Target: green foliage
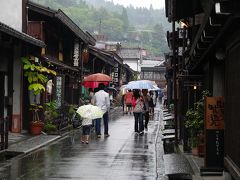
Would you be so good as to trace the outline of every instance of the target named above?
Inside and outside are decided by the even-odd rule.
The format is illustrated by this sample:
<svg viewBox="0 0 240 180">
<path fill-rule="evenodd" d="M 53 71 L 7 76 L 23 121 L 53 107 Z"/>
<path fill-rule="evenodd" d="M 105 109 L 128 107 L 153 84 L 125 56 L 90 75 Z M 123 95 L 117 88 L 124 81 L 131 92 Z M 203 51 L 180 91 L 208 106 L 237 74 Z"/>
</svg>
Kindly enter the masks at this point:
<svg viewBox="0 0 240 180">
<path fill-rule="evenodd" d="M 57 104 L 56 101 L 51 101 L 44 104 L 44 114 L 45 120 L 44 129 L 46 132 L 55 131 L 57 130 L 57 126 L 54 123 L 54 119 L 55 119 L 59 117 L 59 113 L 57 108 Z"/>
<path fill-rule="evenodd" d="M 93 34 L 97 32 L 105 35 L 109 40 L 114 41 L 119 41 L 123 44 L 125 43 L 143 47 L 150 51 L 150 53 L 156 56 L 164 56 L 164 53 L 169 52 L 166 39 L 166 35 L 165 31 L 171 29 L 171 24 L 167 20 L 164 9 L 156 10 L 150 7 L 150 9 L 146 8 L 135 8 L 131 5 L 126 8 L 120 5 L 115 5 L 112 1 L 96 0 L 86 0 L 88 1 L 80 0 L 31 0 L 48 7 L 55 9 L 61 8 L 80 28 Z M 136 40 L 136 36 L 141 37 Z M 137 29 L 139 31 L 134 31 Z"/>
<path fill-rule="evenodd" d="M 174 104 L 170 104 L 169 107 L 169 109 L 171 112 L 174 111 Z"/>
<path fill-rule="evenodd" d="M 44 131 L 47 132 L 52 132 L 57 130 L 57 126 L 51 123 L 45 123 L 44 126 Z"/>
<path fill-rule="evenodd" d="M 203 131 L 204 125 L 204 97 L 206 96 L 210 96 L 210 94 L 208 90 L 206 90 L 202 92 L 202 98 L 194 104 L 194 109 L 188 109 L 186 113 L 186 117 L 185 126 L 190 131 L 191 141 L 192 147 L 195 147 L 197 140 L 197 138 L 200 132 Z"/>
<path fill-rule="evenodd" d="M 37 95 L 44 91 L 45 91 L 45 84 L 47 83 L 48 79 L 47 75 L 46 74 L 56 75 L 56 72 L 41 65 L 41 63 L 37 63 L 27 57 L 23 57 L 22 59 L 24 72 L 24 75 L 27 79 L 29 83 L 28 90 L 29 90 L 34 92 L 34 95 Z"/>
<path fill-rule="evenodd" d="M 45 120 L 50 121 L 51 121 L 59 116 L 58 109 L 57 110 L 57 105 L 56 101 L 51 101 L 44 104 L 45 113 L 44 111 L 45 116 Z"/>
</svg>

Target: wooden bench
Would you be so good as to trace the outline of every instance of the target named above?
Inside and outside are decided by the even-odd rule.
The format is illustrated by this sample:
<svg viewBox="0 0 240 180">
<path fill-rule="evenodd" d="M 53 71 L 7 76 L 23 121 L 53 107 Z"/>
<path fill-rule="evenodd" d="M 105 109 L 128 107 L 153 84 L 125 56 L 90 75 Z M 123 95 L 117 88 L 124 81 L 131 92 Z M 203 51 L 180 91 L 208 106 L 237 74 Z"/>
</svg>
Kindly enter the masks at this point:
<svg viewBox="0 0 240 180">
<path fill-rule="evenodd" d="M 164 136 L 168 135 L 172 135 L 175 134 L 175 129 L 165 129 L 164 131 L 163 129 L 162 135 Z"/>
<path fill-rule="evenodd" d="M 167 154 L 163 155 L 164 165 L 165 169 L 165 173 L 169 178 L 170 179 L 192 179 L 193 171 L 190 165 L 190 164 L 184 155 L 176 153 L 171 153 L 173 154 Z"/>
<path fill-rule="evenodd" d="M 166 135 L 162 137 L 164 152 L 167 153 L 174 153 L 175 149 L 174 150 L 175 142 L 175 135 L 173 134 L 171 135 Z"/>
<path fill-rule="evenodd" d="M 174 116 L 166 116 L 168 117 L 163 117 L 163 121 L 165 121 L 174 120 Z"/>
<path fill-rule="evenodd" d="M 174 122 L 175 121 L 163 121 L 164 130 L 165 129 L 173 129 L 175 127 Z"/>
</svg>

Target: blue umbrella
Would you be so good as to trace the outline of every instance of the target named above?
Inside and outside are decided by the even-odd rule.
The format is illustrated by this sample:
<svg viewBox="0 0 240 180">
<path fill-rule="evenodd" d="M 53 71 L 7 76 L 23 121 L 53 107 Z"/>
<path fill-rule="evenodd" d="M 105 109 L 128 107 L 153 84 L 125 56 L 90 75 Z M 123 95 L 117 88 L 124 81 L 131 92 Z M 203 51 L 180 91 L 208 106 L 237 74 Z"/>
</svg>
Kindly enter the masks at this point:
<svg viewBox="0 0 240 180">
<path fill-rule="evenodd" d="M 139 81 L 132 81 L 127 84 L 126 88 L 133 89 L 154 89 L 154 87 L 152 83 L 147 81 L 141 80 L 137 80 Z"/>
</svg>

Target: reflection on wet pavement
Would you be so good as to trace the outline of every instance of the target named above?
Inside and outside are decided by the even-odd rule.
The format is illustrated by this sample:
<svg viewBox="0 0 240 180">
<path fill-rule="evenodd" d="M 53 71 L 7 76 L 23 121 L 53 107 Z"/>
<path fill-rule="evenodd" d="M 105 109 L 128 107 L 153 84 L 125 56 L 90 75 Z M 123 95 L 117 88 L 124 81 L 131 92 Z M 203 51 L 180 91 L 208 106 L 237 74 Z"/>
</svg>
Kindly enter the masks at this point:
<svg viewBox="0 0 240 180">
<path fill-rule="evenodd" d="M 132 179 L 130 180 L 152 179 L 156 179 L 156 166 L 155 147 L 154 142 L 157 129 L 157 122 L 153 121 L 150 121 L 148 131 L 142 136 L 135 135 L 133 130 L 134 124 L 133 116 L 125 115 L 109 123 L 110 131 L 110 137 L 106 138 L 102 137 L 98 139 L 92 136 L 89 145 L 80 143 L 80 133 L 77 131 L 69 136 L 26 156 L 12 159 L 9 163 L 5 163 L 0 169 L 0 179 L 64 179 L 111 180 L 123 180 Z"/>
</svg>

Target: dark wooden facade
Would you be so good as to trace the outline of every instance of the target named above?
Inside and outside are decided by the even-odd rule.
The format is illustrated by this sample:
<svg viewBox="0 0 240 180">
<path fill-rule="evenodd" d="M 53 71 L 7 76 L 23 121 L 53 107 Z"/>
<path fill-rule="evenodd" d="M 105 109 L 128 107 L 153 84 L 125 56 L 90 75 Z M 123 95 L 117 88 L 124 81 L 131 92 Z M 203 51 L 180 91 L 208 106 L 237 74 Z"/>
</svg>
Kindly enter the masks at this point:
<svg viewBox="0 0 240 180">
<path fill-rule="evenodd" d="M 65 109 L 65 106 L 73 104 L 77 105 L 79 104 L 79 100 L 82 94 L 81 79 L 83 78 L 84 70 L 83 56 L 88 45 L 95 45 L 95 39 L 88 33 L 81 30 L 63 11 L 59 10 L 54 10 L 32 2 L 27 2 L 27 18 L 28 16 L 27 25 L 27 31 L 29 35 L 38 39 L 42 41 L 47 45 L 46 48 L 42 48 L 41 55 L 41 62 L 44 66 L 48 66 L 57 72 L 57 76 L 53 76 L 48 78 L 53 81 L 52 92 L 53 93 L 45 92 L 41 99 L 41 103 L 47 102 L 52 100 L 56 100 L 59 108 Z M 28 96 L 26 92 L 26 96 L 24 99 L 24 103 L 27 105 Z M 26 117 L 25 123 L 27 127 L 28 122 Z M 29 116 L 28 115 L 26 110 L 25 117 Z"/>
<path fill-rule="evenodd" d="M 192 82 L 201 85 L 199 89 L 203 90 L 207 89 L 211 92 L 212 96 L 223 96 L 225 100 L 224 117 L 225 121 L 224 142 L 224 166 L 231 174 L 234 179 L 240 179 L 240 155 L 240 133 L 239 112 L 238 108 L 240 104 L 239 85 L 239 65 L 240 45 L 239 37 L 240 33 L 239 28 L 239 12 L 240 2 L 236 0 L 228 1 L 208 1 L 200 0 L 190 1 L 184 0 L 189 3 L 185 4 L 178 4 L 178 1 L 172 0 L 166 0 L 166 15 L 171 22 L 180 21 L 185 23 L 185 27 L 183 29 L 186 33 L 185 39 L 186 45 L 183 54 L 180 58 L 178 53 L 173 59 L 173 64 L 176 64 L 176 59 L 180 59 L 183 69 L 177 68 L 175 70 L 178 74 L 191 77 L 192 76 L 200 75 L 201 77 Z M 180 39 L 175 35 L 176 39 L 172 38 L 174 33 L 170 33 L 173 34 L 168 38 L 171 45 L 178 51 Z M 180 104 L 192 103 L 190 102 L 186 102 L 185 97 L 177 100 L 182 102 Z M 176 32 L 175 27 L 171 32 Z M 197 3 L 201 6 L 196 7 Z M 186 81 L 182 79 L 183 83 Z"/>
<path fill-rule="evenodd" d="M 9 142 L 5 138 L 5 132 L 9 131 L 16 132 L 21 132 L 23 119 L 22 115 L 23 107 L 21 104 L 23 95 L 22 91 L 23 87 L 21 75 L 22 66 L 21 57 L 29 55 L 34 55 L 38 57 L 40 56 L 41 48 L 45 48 L 45 44 L 41 41 L 31 37 L 24 33 L 18 31 L 0 22 L 0 55 L 1 59 L 0 64 L 0 77 L 1 81 L 0 90 L 0 98 L 2 99 L 0 105 L 0 121 L 1 145 L 1 149 L 7 148 L 7 143 Z M 7 122 L 7 126 L 3 124 L 3 122 Z M 3 129 L 3 125 L 5 126 Z"/>
<path fill-rule="evenodd" d="M 164 66 L 157 66 L 153 67 L 141 67 L 141 79 L 144 80 L 148 80 L 155 81 L 158 86 L 162 88 L 164 88 L 166 84 L 165 74 L 166 72 L 166 67 Z"/>
</svg>

